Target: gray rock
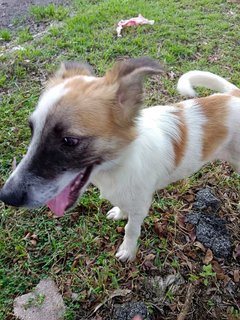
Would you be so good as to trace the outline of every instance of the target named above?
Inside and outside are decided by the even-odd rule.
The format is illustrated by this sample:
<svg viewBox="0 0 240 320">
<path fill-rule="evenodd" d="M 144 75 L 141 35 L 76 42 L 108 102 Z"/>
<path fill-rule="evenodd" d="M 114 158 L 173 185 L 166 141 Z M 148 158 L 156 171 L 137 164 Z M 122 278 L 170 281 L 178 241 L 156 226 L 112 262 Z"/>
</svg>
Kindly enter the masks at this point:
<svg viewBox="0 0 240 320">
<path fill-rule="evenodd" d="M 190 224 L 196 225 L 198 224 L 201 217 L 201 213 L 197 212 L 193 212 L 189 214 L 188 214 L 185 219 L 185 221 L 188 223 L 192 223 Z"/>
<path fill-rule="evenodd" d="M 148 314 L 147 308 L 144 302 L 132 302 L 128 303 L 125 303 L 119 306 L 115 306 L 114 310 L 113 319 L 116 320 L 132 320 L 134 316 L 139 315 L 145 320 L 150 320 L 150 318 Z"/>
<path fill-rule="evenodd" d="M 63 320 L 64 316 L 65 308 L 64 302 L 62 297 L 59 293 L 57 288 L 53 280 L 49 279 L 44 279 L 38 284 L 33 292 L 17 297 L 14 301 L 14 315 L 18 318 L 22 320 L 42 320 L 46 319 L 49 320 Z"/>
<path fill-rule="evenodd" d="M 232 245 L 230 237 L 228 234 L 225 234 L 225 235 L 215 238 L 212 244 L 212 250 L 216 257 L 223 257 L 223 258 L 227 257 L 231 254 L 232 250 Z"/>
<path fill-rule="evenodd" d="M 209 188 L 204 188 L 198 192 L 196 196 L 196 200 L 194 204 L 193 205 L 193 209 L 202 211 L 203 210 L 210 209 L 216 212 L 217 211 L 218 211 L 221 206 L 221 202 L 218 198 L 214 196 Z"/>
<path fill-rule="evenodd" d="M 206 188 L 207 189 L 200 190 L 196 196 L 197 200 L 193 205 L 194 211 L 187 216 L 186 222 L 190 223 L 196 226 L 196 239 L 202 243 L 205 246 L 211 249 L 216 257 L 223 258 L 228 257 L 231 253 L 231 238 L 228 231 L 226 227 L 226 222 L 222 219 L 216 216 L 215 212 L 219 210 L 221 202 L 211 193 L 210 189 Z"/>
</svg>

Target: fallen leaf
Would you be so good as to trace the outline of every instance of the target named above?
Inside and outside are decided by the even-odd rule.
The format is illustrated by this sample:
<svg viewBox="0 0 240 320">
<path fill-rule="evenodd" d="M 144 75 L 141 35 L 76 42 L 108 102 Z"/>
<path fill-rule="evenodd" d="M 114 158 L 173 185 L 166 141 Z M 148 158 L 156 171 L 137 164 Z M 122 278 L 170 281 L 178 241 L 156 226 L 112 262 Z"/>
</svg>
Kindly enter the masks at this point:
<svg viewBox="0 0 240 320">
<path fill-rule="evenodd" d="M 35 246 L 37 245 L 37 241 L 35 239 L 33 239 L 31 240 L 30 241 L 33 246 Z"/>
<path fill-rule="evenodd" d="M 203 244 L 198 241 L 196 241 L 196 243 L 195 241 L 193 245 L 199 248 L 204 252 L 206 252 L 206 249 L 203 245 Z"/>
<path fill-rule="evenodd" d="M 161 223 L 159 222 L 155 222 L 154 227 L 154 229 L 157 234 L 160 238 L 166 238 L 167 236 L 167 221 L 165 221 Z"/>
<path fill-rule="evenodd" d="M 23 239 L 23 240 L 27 240 L 31 235 L 31 234 L 32 233 L 28 232 Z"/>
<path fill-rule="evenodd" d="M 107 301 L 111 300 L 115 297 L 121 296 L 124 297 L 131 293 L 131 290 L 127 289 L 117 289 L 113 291 L 108 297 L 103 300 L 103 302 L 99 303 L 95 308 L 93 312 L 90 314 L 92 315 L 98 311 Z"/>
<path fill-rule="evenodd" d="M 193 194 L 188 194 L 184 196 L 183 195 L 183 199 L 190 203 L 192 203 L 194 201 L 195 197 L 195 195 Z"/>
<path fill-rule="evenodd" d="M 12 171 L 14 171 L 15 170 L 17 166 L 16 157 L 14 157 L 12 163 Z"/>
<path fill-rule="evenodd" d="M 235 249 L 233 253 L 233 257 L 236 259 L 240 257 L 240 244 L 238 243 L 235 248 Z"/>
<path fill-rule="evenodd" d="M 181 214 L 178 214 L 177 217 L 177 222 L 180 227 L 184 229 L 185 229 L 186 226 L 185 221 L 185 216 Z"/>
<path fill-rule="evenodd" d="M 158 267 L 154 266 L 153 262 L 148 260 L 146 261 L 144 261 L 142 265 L 143 269 L 143 270 L 147 271 L 145 270 L 156 270 L 157 268 Z"/>
<path fill-rule="evenodd" d="M 228 275 L 225 275 L 224 280 L 223 278 L 224 287 L 226 287 L 226 286 L 229 282 L 231 279 Z"/>
<path fill-rule="evenodd" d="M 235 282 L 239 282 L 240 280 L 240 270 L 239 269 L 235 269 L 233 273 L 234 280 Z"/>
<path fill-rule="evenodd" d="M 117 233 L 124 234 L 124 227 L 118 226 L 116 229 Z"/>
<path fill-rule="evenodd" d="M 207 249 L 207 251 L 203 260 L 204 265 L 205 264 L 209 264 L 213 259 L 213 254 L 211 250 L 212 249 Z"/>
<path fill-rule="evenodd" d="M 97 315 L 96 317 L 89 319 L 92 320 L 102 320 L 103 318 L 101 316 Z"/>
<path fill-rule="evenodd" d="M 221 267 L 219 263 L 215 260 L 214 260 L 211 262 L 212 266 L 212 267 L 215 273 L 216 273 L 217 279 L 222 280 L 224 280 L 226 276 L 223 269 Z"/>
<path fill-rule="evenodd" d="M 151 253 L 147 255 L 146 255 L 144 259 L 144 261 L 153 261 L 155 259 L 156 255 Z"/>
<path fill-rule="evenodd" d="M 196 239 L 196 231 L 195 227 L 191 229 L 189 233 L 190 238 L 193 243 Z"/>
</svg>

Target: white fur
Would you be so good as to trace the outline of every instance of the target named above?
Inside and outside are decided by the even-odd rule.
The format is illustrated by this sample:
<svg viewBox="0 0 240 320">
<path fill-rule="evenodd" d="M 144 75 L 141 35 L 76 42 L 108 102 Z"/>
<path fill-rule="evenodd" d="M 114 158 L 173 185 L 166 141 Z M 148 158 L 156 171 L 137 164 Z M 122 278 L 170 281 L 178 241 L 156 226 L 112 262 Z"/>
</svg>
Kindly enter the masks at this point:
<svg viewBox="0 0 240 320">
<path fill-rule="evenodd" d="M 31 157 L 34 153 L 40 142 L 41 134 L 48 114 L 51 109 L 60 99 L 66 92 L 64 88 L 65 82 L 58 85 L 45 91 L 40 98 L 37 106 L 35 110 L 31 116 L 31 120 L 34 126 L 34 133 L 26 155 L 25 155 L 23 159 L 17 167 L 12 173 L 8 179 L 8 181 L 13 177 L 17 176 L 18 174 L 26 164 Z"/>
<path fill-rule="evenodd" d="M 76 78 L 80 78 L 87 82 L 91 82 L 97 78 L 90 76 L 76 76 L 74 77 L 65 79 L 64 81 L 57 85 L 49 88 L 44 91 L 40 98 L 37 106 L 30 118 L 32 122 L 34 127 L 34 131 L 32 139 L 28 149 L 27 153 L 17 167 L 8 178 L 7 182 L 14 177 L 16 179 L 18 179 L 19 173 L 26 164 L 30 161 L 36 150 L 39 146 L 41 142 L 41 137 L 46 120 L 51 111 L 53 117 L 54 115 L 54 109 L 58 102 L 69 90 L 66 86 L 67 84 Z M 46 188 L 42 182 L 41 187 L 41 191 L 39 191 L 39 187 L 37 188 L 32 187 L 32 199 L 37 203 L 41 203 L 46 201 L 46 199 L 49 200 L 54 194 L 54 188 L 56 190 L 56 185 L 59 191 L 63 190 L 77 175 L 78 173 L 73 174 L 73 173 L 66 172 L 60 175 L 57 180 L 53 183 L 52 187 L 46 186 Z M 37 178 L 31 178 L 33 180 Z"/>
<path fill-rule="evenodd" d="M 118 250 L 117 257 L 122 261 L 134 259 L 137 251 L 137 241 L 140 234 L 141 224 L 148 213 L 155 190 L 160 189 L 177 180 L 185 178 L 198 170 L 206 163 L 210 160 L 219 159 L 224 155 L 224 160 L 230 161 L 234 160 L 239 170 L 240 160 L 240 148 L 237 139 L 240 135 L 240 99 L 232 96 L 229 106 L 229 116 L 226 123 L 230 132 L 221 146 L 210 158 L 205 161 L 202 160 L 202 145 L 203 127 L 207 120 L 202 112 L 201 106 L 197 105 L 195 100 L 188 100 L 183 102 L 184 108 L 184 115 L 188 132 L 188 140 L 184 156 L 179 166 L 176 167 L 174 163 L 174 153 L 172 141 L 172 137 L 179 138 L 178 125 L 178 121 L 173 111 L 178 109 L 178 107 L 168 106 L 158 106 L 145 109 L 142 111 L 137 123 L 138 133 L 138 138 L 130 144 L 117 160 L 116 165 L 100 170 L 91 176 L 92 183 L 96 185 L 101 191 L 101 195 L 111 201 L 115 207 L 108 212 L 108 218 L 117 219 L 128 217 L 128 222 L 125 229 L 125 235 L 123 243 Z M 231 156 L 234 146 L 237 148 L 235 155 L 235 161 Z M 235 144 L 230 142 L 236 139 Z"/>
<path fill-rule="evenodd" d="M 181 95 L 189 97 L 195 97 L 197 94 L 193 87 L 201 86 L 220 92 L 224 93 L 225 92 L 229 92 L 232 90 L 237 89 L 237 87 L 229 82 L 223 78 L 210 72 L 200 71 L 196 70 L 194 71 L 190 71 L 181 76 L 179 80 L 177 85 L 177 89 Z"/>
<path fill-rule="evenodd" d="M 134 260 L 137 250 L 137 241 L 140 235 L 141 225 L 149 210 L 155 190 L 163 188 L 169 184 L 183 178 L 187 177 L 201 168 L 206 162 L 216 159 L 228 160 L 240 174 L 240 146 L 239 142 L 240 132 L 240 98 L 234 97 L 229 94 L 228 106 L 229 112 L 224 124 L 228 129 L 228 135 L 216 151 L 207 159 L 203 161 L 202 152 L 202 143 L 204 131 L 204 126 L 208 120 L 202 111 L 202 107 L 197 104 L 197 100 L 188 100 L 181 103 L 181 110 L 187 130 L 187 140 L 183 157 L 180 163 L 176 167 L 173 141 L 180 141 L 179 121 L 178 114 L 180 106 L 156 106 L 142 110 L 136 123 L 138 135 L 136 139 L 122 151 L 121 155 L 116 159 L 95 167 L 89 180 L 100 189 L 102 197 L 107 198 L 115 207 L 107 213 L 107 217 L 114 220 L 128 218 L 125 230 L 124 240 L 117 253 L 117 257 L 121 260 Z M 40 134 L 49 111 L 53 111 L 54 105 L 62 96 L 66 92 L 64 88 L 66 82 L 44 93 L 32 118 L 37 129 L 27 155 L 15 171 L 19 170 L 23 163 L 31 156 L 31 152 L 39 145 Z M 225 92 L 237 88 L 220 77 L 209 73 L 203 73 L 198 70 L 183 76 L 179 81 L 180 93 L 190 94 L 194 91 L 191 86 L 200 85 Z M 61 186 L 71 181 L 72 177 L 62 175 L 57 182 Z"/>
</svg>

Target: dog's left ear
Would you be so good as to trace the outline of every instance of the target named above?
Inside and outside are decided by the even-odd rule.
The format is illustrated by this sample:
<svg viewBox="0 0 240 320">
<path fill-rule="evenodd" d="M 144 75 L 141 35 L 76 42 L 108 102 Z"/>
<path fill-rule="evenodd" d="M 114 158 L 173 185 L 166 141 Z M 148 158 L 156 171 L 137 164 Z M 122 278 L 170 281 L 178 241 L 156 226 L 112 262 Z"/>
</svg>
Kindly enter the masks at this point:
<svg viewBox="0 0 240 320">
<path fill-rule="evenodd" d="M 82 75 L 93 76 L 94 74 L 94 72 L 92 68 L 89 64 L 85 63 L 82 63 L 70 61 L 69 62 L 65 62 L 61 63 L 61 65 L 59 69 L 56 73 L 56 77 L 59 77 L 63 79 L 72 77 L 78 75 Z"/>
<path fill-rule="evenodd" d="M 147 57 L 132 59 L 118 62 L 114 65 L 112 69 L 106 73 L 105 78 L 108 85 L 113 85 L 117 88 L 116 91 L 116 98 L 115 96 L 116 103 L 114 106 L 114 116 L 115 120 L 119 125 L 123 126 L 128 123 L 132 123 L 137 115 L 140 108 L 142 102 L 143 86 L 143 80 L 145 76 L 147 76 L 162 73 L 164 69 L 158 62 L 151 59 Z"/>
</svg>

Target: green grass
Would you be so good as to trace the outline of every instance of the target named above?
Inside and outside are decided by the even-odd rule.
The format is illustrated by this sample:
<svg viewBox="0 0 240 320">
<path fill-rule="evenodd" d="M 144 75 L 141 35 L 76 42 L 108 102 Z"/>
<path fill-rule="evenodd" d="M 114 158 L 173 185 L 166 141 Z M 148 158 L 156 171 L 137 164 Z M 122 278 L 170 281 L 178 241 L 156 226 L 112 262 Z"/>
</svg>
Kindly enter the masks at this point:
<svg viewBox="0 0 240 320">
<path fill-rule="evenodd" d="M 30 33 L 29 29 L 25 29 L 18 32 L 18 43 L 21 44 L 28 41 L 33 39 L 31 32 Z"/>
<path fill-rule="evenodd" d="M 1 41 L 5 41 L 7 42 L 11 40 L 12 36 L 11 37 L 11 32 L 8 30 L 4 29 L 0 29 L 0 41 L 3 40 Z"/>
<path fill-rule="evenodd" d="M 28 29 L 19 32 L 15 41 L 25 49 L 10 53 L 3 47 L 1 51 L 0 60 L 2 64 L 0 71 L 1 100 L 0 139 L 0 184 L 9 176 L 14 156 L 19 161 L 25 153 L 30 137 L 30 131 L 27 127 L 27 119 L 35 106 L 42 88 L 42 84 L 63 60 L 83 60 L 89 62 L 100 76 L 120 57 L 137 57 L 146 55 L 161 61 L 165 64 L 168 71 L 174 72 L 174 79 L 165 74 L 158 82 L 150 79 L 146 84 L 146 105 L 176 101 L 180 99 L 176 91 L 176 84 L 178 77 L 188 70 L 197 69 L 212 71 L 229 79 L 240 87 L 239 72 L 240 74 L 239 27 L 238 17 L 240 12 L 237 5 L 218 0 L 181 1 L 165 0 L 157 1 L 131 0 L 119 1 L 115 0 L 101 1 L 76 0 L 70 17 L 68 9 L 51 5 L 44 7 L 32 7 L 30 11 L 33 18 L 37 21 L 61 20 L 63 24 L 50 27 L 49 32 L 42 37 L 32 40 L 32 35 Z M 61 219 L 54 219 L 45 208 L 37 210 L 18 210 L 0 205 L 0 319 L 12 320 L 12 304 L 14 298 L 33 289 L 41 279 L 50 276 L 56 281 L 60 291 L 64 296 L 67 307 L 65 320 L 72 320 L 87 314 L 90 308 L 87 302 L 91 301 L 91 308 L 106 297 L 114 289 L 132 285 L 141 299 L 141 285 L 143 278 L 153 273 L 145 267 L 144 258 L 150 254 L 154 254 L 153 265 L 157 274 L 180 271 L 187 281 L 202 281 L 202 254 L 195 246 L 191 247 L 192 252 L 196 252 L 198 258 L 191 260 L 195 268 L 190 272 L 180 258 L 180 233 L 176 218 L 179 213 L 185 214 L 190 205 L 184 198 L 209 182 L 219 187 L 215 192 L 225 193 L 232 210 L 236 209 L 237 198 L 231 194 L 239 192 L 240 178 L 220 164 L 213 166 L 208 166 L 187 180 L 177 183 L 158 193 L 154 199 L 150 215 L 145 222 L 140 242 L 141 256 L 132 264 L 121 264 L 114 255 L 120 240 L 123 236 L 118 226 L 124 227 L 124 222 L 116 222 L 108 221 L 105 216 L 110 204 L 104 200 L 99 199 L 98 191 L 93 187 L 84 195 L 72 215 L 68 214 Z M 116 24 L 119 20 L 135 16 L 139 13 L 156 22 L 153 26 L 144 26 L 122 30 L 122 38 L 116 38 Z M 156 221 L 161 224 L 166 222 L 167 235 L 161 236 L 154 231 Z M 5 41 L 11 40 L 10 31 L 0 31 L 0 37 Z M 167 294 L 170 305 L 176 298 L 170 289 Z M 238 310 L 234 301 L 230 301 L 231 310 L 237 314 Z M 78 297 L 74 302 L 71 298 L 71 293 L 77 293 Z M 227 267 L 236 266 L 233 260 Z M 152 302 L 146 299 L 150 306 Z"/>
<path fill-rule="evenodd" d="M 50 4 L 46 6 L 33 6 L 30 8 L 30 12 L 32 16 L 36 19 L 36 21 L 56 20 L 62 21 L 68 14 L 68 9 L 65 7 L 61 6 L 57 6 L 53 4 Z"/>
</svg>

